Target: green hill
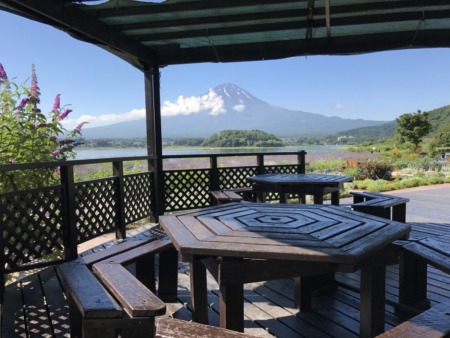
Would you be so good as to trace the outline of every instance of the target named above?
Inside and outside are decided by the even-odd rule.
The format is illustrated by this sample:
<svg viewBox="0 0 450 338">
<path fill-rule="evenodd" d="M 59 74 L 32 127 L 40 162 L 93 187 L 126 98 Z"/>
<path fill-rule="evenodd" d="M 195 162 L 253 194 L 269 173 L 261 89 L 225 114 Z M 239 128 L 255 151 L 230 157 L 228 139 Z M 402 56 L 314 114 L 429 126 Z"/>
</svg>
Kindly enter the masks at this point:
<svg viewBox="0 0 450 338">
<path fill-rule="evenodd" d="M 224 130 L 209 137 L 203 141 L 202 146 L 209 147 L 247 147 L 251 146 L 256 147 L 269 147 L 284 146 L 283 142 L 276 136 L 259 130 Z"/>
<path fill-rule="evenodd" d="M 341 141 L 346 139 L 349 141 L 340 143 L 360 143 L 382 139 L 387 139 L 393 136 L 396 129 L 396 121 L 393 121 L 377 126 L 358 128 L 340 132 L 332 136 Z M 450 139 L 450 105 L 429 111 L 429 120 L 432 126 L 432 130 L 428 138 L 433 138 Z"/>
</svg>

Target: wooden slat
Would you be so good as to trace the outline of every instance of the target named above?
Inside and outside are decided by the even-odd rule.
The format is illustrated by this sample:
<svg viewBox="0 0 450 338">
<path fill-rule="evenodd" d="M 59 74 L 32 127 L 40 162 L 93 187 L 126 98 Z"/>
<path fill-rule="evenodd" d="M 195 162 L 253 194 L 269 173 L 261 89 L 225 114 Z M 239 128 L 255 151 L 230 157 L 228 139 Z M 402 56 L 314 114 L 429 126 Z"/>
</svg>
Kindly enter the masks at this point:
<svg viewBox="0 0 450 338">
<path fill-rule="evenodd" d="M 93 271 L 102 282 L 114 296 L 120 302 L 127 313 L 132 317 L 145 317 L 161 315 L 167 311 L 164 303 L 140 282 L 127 270 L 119 264 L 98 263 L 93 265 Z"/>
<path fill-rule="evenodd" d="M 96 252 L 79 258 L 78 261 L 82 264 L 92 265 L 97 262 L 102 261 L 108 258 L 118 254 L 142 245 L 149 242 L 151 240 L 143 241 L 129 240 L 120 243 L 116 245 L 111 246 L 104 250 L 101 250 Z"/>
<path fill-rule="evenodd" d="M 121 317 L 123 313 L 122 309 L 95 277 L 86 265 L 70 262 L 58 266 L 63 282 L 70 293 L 72 289 L 77 291 L 76 293 L 72 293 L 85 318 L 91 317 L 96 318 L 116 318 Z"/>
<path fill-rule="evenodd" d="M 116 255 L 102 261 L 102 263 L 114 263 L 126 265 L 131 263 L 135 261 L 140 258 L 144 257 L 148 255 L 155 254 L 173 247 L 173 245 L 169 238 L 160 238 L 162 239 L 155 240 L 142 245 L 135 248 Z"/>
</svg>

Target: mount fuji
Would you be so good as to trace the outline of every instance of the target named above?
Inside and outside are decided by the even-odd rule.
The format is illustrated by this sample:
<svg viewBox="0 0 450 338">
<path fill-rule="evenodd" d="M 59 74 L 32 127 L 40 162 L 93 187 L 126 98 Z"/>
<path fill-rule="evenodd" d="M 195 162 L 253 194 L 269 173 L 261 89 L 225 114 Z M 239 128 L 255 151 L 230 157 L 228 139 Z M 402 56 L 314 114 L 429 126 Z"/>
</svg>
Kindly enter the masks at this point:
<svg viewBox="0 0 450 338">
<path fill-rule="evenodd" d="M 165 102 L 161 108 L 162 114 L 162 134 L 164 138 L 189 137 L 207 137 L 222 130 L 231 129 L 252 130 L 257 129 L 283 137 L 307 135 L 317 135 L 332 134 L 343 131 L 356 128 L 380 125 L 388 121 L 378 121 L 358 119 L 346 119 L 338 117 L 329 117 L 319 114 L 290 110 L 272 105 L 256 97 L 247 91 L 233 84 L 222 84 L 197 97 L 186 98 L 180 97 L 176 103 Z M 108 126 L 88 128 L 83 130 L 83 138 L 121 138 L 146 137 L 145 124 L 142 119 L 128 122 L 123 122 Z"/>
</svg>

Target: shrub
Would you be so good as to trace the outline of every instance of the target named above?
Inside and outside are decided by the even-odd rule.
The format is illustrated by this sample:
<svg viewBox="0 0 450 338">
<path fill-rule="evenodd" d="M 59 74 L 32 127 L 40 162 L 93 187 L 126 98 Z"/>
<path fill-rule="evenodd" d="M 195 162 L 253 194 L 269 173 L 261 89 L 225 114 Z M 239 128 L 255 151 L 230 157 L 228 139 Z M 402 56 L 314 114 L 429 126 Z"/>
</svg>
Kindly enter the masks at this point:
<svg viewBox="0 0 450 338">
<path fill-rule="evenodd" d="M 2 65 L 0 65 L 0 164 L 42 162 L 47 162 L 57 160 L 65 160 L 74 157 L 73 149 L 76 144 L 74 137 L 80 134 L 83 123 L 69 133 L 67 137 L 61 138 L 65 131 L 60 122 L 68 116 L 71 110 L 60 106 L 60 94 L 56 96 L 53 107 L 48 116 L 44 115 L 39 108 L 40 100 L 40 89 L 38 85 L 36 73 L 33 65 L 30 87 L 20 86 L 9 80 Z M 0 172 L 0 192 L 15 191 L 24 188 L 39 187 L 55 183 L 57 179 L 58 172 L 52 169 L 36 169 L 26 171 Z"/>
<path fill-rule="evenodd" d="M 373 161 L 369 161 L 358 164 L 360 168 L 362 172 L 362 177 L 371 179 L 375 180 L 379 179 L 390 180 L 392 176 L 391 175 L 393 170 L 393 166 L 389 163 L 385 162 Z"/>
</svg>

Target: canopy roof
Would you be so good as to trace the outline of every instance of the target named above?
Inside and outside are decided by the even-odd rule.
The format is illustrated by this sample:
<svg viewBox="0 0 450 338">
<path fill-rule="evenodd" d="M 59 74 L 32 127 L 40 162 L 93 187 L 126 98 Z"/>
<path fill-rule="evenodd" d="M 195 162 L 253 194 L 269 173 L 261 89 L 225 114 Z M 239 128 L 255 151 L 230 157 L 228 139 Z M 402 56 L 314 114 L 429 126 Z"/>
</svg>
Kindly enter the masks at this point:
<svg viewBox="0 0 450 338">
<path fill-rule="evenodd" d="M 57 27 L 77 38 L 97 45 L 115 54 L 139 68 L 148 65 L 161 67 L 168 65 L 207 62 L 230 62 L 264 60 L 309 55 L 338 55 L 411 48 L 450 47 L 450 2 L 446 0 L 169 0 L 161 2 L 122 0 L 100 1 L 48 0 L 44 1 L 28 0 L 0 0 L 0 9 Z"/>
</svg>

